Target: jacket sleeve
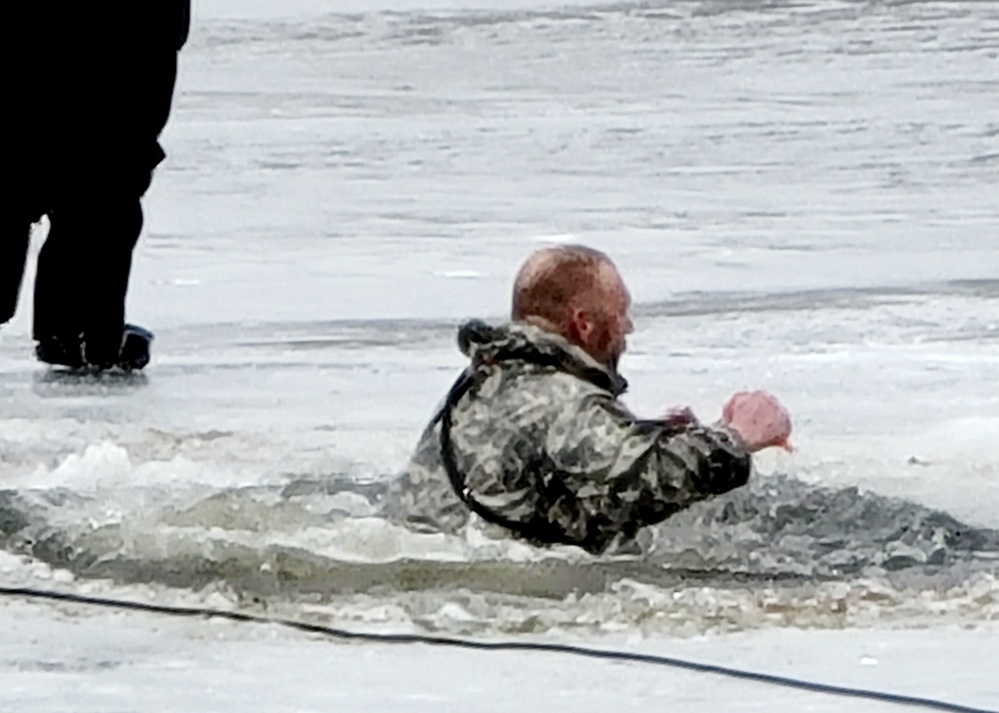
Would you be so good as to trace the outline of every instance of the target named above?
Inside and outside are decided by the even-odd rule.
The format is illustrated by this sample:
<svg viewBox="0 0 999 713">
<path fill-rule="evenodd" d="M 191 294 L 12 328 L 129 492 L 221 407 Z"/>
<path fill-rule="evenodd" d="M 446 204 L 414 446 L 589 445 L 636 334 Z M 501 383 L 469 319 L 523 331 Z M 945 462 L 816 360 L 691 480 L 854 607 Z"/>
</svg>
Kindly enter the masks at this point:
<svg viewBox="0 0 999 713">
<path fill-rule="evenodd" d="M 583 399 L 577 408 L 561 415 L 553 425 L 545 445 L 553 467 L 547 520 L 565 534 L 566 539 L 594 552 L 603 551 L 618 534 L 629 539 L 644 525 L 655 524 L 696 502 L 746 484 L 751 470 L 751 456 L 735 434 L 722 426 L 712 427 L 695 422 L 676 428 L 663 422 L 639 420 L 618 401 L 607 394 L 593 394 Z"/>
</svg>

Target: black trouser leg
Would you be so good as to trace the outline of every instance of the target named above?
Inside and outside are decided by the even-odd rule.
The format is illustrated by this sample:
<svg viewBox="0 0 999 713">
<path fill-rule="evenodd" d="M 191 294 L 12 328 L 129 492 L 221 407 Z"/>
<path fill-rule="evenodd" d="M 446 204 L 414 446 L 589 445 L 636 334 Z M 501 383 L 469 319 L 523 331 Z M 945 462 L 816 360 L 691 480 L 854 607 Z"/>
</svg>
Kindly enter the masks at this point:
<svg viewBox="0 0 999 713">
<path fill-rule="evenodd" d="M 39 255 L 34 300 L 34 337 L 39 340 L 55 337 L 71 343 L 84 334 L 87 361 L 94 365 L 114 364 L 121 345 L 126 296 L 133 249 L 141 231 L 143 218 L 138 197 L 102 197 L 55 207 L 50 214 L 51 230 Z"/>
<path fill-rule="evenodd" d="M 140 201 L 149 186 L 152 171 L 165 156 L 157 140 L 169 116 L 177 68 L 177 52 L 188 18 L 187 3 L 182 0 L 126 3 L 112 10 L 98 11 L 86 4 L 77 14 L 80 27 L 62 22 L 63 51 L 51 74 L 47 118 L 59 143 L 52 162 L 53 179 L 47 207 L 52 230 L 39 257 L 35 289 L 34 335 L 39 341 L 54 337 L 69 345 L 84 343 L 87 363 L 100 366 L 115 364 L 121 347 L 125 305 L 132 254 L 144 221 Z"/>
</svg>

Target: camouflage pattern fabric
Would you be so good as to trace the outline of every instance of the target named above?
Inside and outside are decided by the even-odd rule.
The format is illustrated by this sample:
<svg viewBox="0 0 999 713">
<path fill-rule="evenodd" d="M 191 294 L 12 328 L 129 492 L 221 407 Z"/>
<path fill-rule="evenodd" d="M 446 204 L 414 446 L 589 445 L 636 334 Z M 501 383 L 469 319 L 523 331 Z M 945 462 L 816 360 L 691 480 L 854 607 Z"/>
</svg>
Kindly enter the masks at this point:
<svg viewBox="0 0 999 713">
<path fill-rule="evenodd" d="M 657 523 L 695 502 L 746 484 L 751 470 L 751 457 L 734 433 L 720 426 L 708 426 L 692 420 L 681 424 L 636 418 L 619 400 L 628 384 L 561 336 L 520 322 L 494 328 L 475 320 L 459 329 L 459 346 L 472 362 L 463 376 L 466 386 L 444 405 L 423 434 L 407 470 L 391 486 L 384 502 L 384 514 L 415 529 L 454 532 L 466 525 L 473 510 L 493 516 L 483 519 L 508 522 L 514 533 L 539 543 L 574 544 L 594 554 L 634 537 L 640 528 Z M 456 493 L 442 457 L 441 420 L 448 415 L 450 422 L 448 443 L 462 491 Z"/>
</svg>

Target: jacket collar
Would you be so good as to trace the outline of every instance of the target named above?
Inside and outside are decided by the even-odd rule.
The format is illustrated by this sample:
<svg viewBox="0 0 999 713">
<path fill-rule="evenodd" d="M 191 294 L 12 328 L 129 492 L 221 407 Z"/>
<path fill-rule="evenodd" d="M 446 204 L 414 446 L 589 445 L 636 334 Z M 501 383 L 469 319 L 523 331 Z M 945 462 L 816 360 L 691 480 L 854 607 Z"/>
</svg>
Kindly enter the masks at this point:
<svg viewBox="0 0 999 713">
<path fill-rule="evenodd" d="M 519 361 L 550 366 L 585 380 L 609 392 L 617 398 L 627 390 L 627 381 L 621 376 L 598 362 L 580 347 L 570 342 L 563 337 L 541 327 L 523 322 L 514 322 L 497 326 L 491 326 L 480 320 L 473 320 L 463 324 L 458 333 L 458 345 L 462 352 L 471 359 L 474 366 L 505 361 Z"/>
</svg>

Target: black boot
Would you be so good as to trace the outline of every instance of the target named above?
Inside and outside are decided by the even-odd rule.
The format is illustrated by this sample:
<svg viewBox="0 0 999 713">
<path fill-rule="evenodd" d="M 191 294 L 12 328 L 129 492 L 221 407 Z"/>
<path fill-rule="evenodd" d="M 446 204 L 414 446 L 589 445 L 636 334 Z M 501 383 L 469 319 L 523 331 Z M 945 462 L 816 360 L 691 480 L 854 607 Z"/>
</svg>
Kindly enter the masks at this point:
<svg viewBox="0 0 999 713">
<path fill-rule="evenodd" d="M 53 336 L 37 339 L 35 351 L 36 357 L 41 361 L 52 365 L 65 366 L 75 369 L 82 369 L 85 365 L 83 354 L 83 335 L 69 336 Z"/>
<path fill-rule="evenodd" d="M 102 371 L 116 368 L 126 372 L 142 370 L 150 362 L 150 345 L 154 337 L 150 331 L 135 325 L 125 324 L 118 353 L 112 357 L 90 362 L 86 356 L 87 352 L 85 335 L 69 336 L 52 336 L 38 339 L 36 347 L 36 355 L 39 360 L 49 364 L 90 371 Z"/>
<path fill-rule="evenodd" d="M 150 346 L 154 336 L 151 332 L 141 327 L 126 323 L 123 332 L 122 344 L 116 366 L 127 372 L 141 370 L 150 362 Z"/>
</svg>

